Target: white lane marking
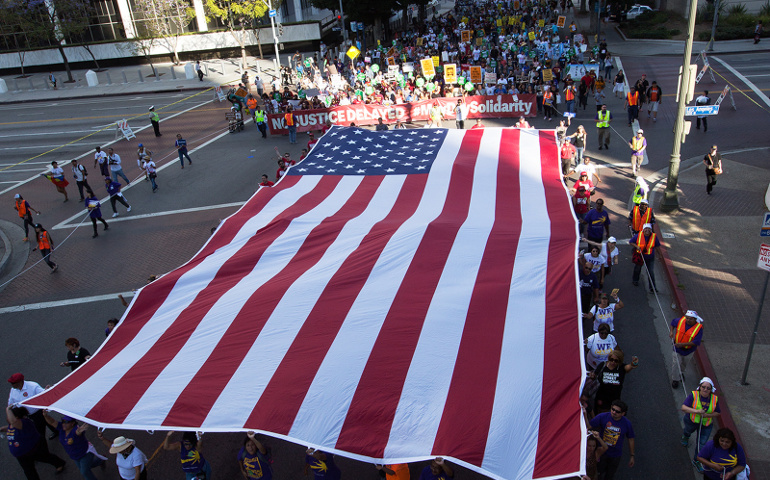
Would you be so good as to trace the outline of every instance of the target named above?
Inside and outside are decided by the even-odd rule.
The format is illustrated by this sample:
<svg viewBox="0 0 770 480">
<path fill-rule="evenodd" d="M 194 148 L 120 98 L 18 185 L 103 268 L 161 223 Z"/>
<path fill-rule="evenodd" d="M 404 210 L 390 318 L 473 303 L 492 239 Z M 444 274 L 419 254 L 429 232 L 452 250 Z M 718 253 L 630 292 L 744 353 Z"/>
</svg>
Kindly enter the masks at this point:
<svg viewBox="0 0 770 480">
<path fill-rule="evenodd" d="M 60 132 L 39 132 L 22 134 L 0 135 L 0 138 L 28 137 L 32 136 L 37 137 L 43 135 L 68 135 L 76 133 L 93 133 L 97 130 L 114 124 L 115 123 L 109 123 L 111 124 L 104 125 L 100 127 L 99 126 L 95 127 L 91 130 L 74 131 Z M 112 131 L 109 132 L 112 133 Z"/>
<path fill-rule="evenodd" d="M 712 56 L 711 58 L 719 62 L 732 73 L 737 77 L 743 81 L 769 108 L 770 106 L 770 99 L 755 85 L 743 75 L 734 68 L 724 61 L 718 57 Z"/>
<path fill-rule="evenodd" d="M 748 75 L 745 75 L 745 77 L 761 77 L 770 76 L 770 74 L 752 74 Z"/>
<path fill-rule="evenodd" d="M 161 120 L 161 122 L 171 119 L 195 109 L 203 106 L 212 102 L 208 99 L 207 101 L 200 103 L 178 113 L 167 117 Z M 30 182 L 38 178 L 37 174 L 25 180 L 19 182 L 17 186 L 11 187 L 7 189 L 0 191 L 0 196 L 11 191 L 20 186 Z M 111 145 L 119 142 L 124 139 L 121 137 L 116 139 L 109 142 L 103 144 L 102 147 L 107 147 Z M 85 157 L 92 155 L 92 150 L 79 156 L 74 158 L 75 159 L 79 160 Z M 135 133 L 146 129 L 151 128 L 151 125 L 146 125 L 135 130 Z M 209 143 L 208 141 L 204 146 Z M 163 167 L 158 168 L 162 169 Z"/>
<path fill-rule="evenodd" d="M 195 207 L 168 211 L 156 212 L 145 214 L 133 215 L 125 217 L 118 217 L 109 219 L 112 222 L 119 222 L 151 218 L 162 216 L 174 215 L 202 211 L 212 210 L 221 208 L 240 207 L 244 205 L 245 201 L 241 202 L 235 202 L 223 204 Z M 80 226 L 91 226 L 91 224 L 81 223 L 64 224 L 67 222 L 63 222 L 51 228 L 52 230 L 72 228 L 76 228 Z M 82 214 L 76 217 L 78 218 L 82 218 Z"/>
<path fill-rule="evenodd" d="M 89 303 L 109 300 L 114 301 L 118 300 L 117 296 L 121 295 L 127 300 L 135 295 L 135 292 L 129 291 L 130 292 L 125 292 L 87 297 L 75 298 L 49 302 L 45 302 L 22 305 L 0 308 L 0 314 L 21 312 L 63 306 L 76 305 L 84 303 Z"/>
</svg>

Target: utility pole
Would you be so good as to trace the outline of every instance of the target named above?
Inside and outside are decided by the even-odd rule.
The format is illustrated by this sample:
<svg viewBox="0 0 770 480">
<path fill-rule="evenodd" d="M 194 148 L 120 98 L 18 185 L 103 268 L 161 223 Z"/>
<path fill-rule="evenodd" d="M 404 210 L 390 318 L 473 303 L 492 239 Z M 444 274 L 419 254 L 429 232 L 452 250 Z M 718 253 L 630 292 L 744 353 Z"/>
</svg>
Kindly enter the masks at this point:
<svg viewBox="0 0 770 480">
<path fill-rule="evenodd" d="M 684 117 L 686 105 L 690 94 L 690 65 L 697 8 L 697 0 L 691 0 L 689 14 L 688 34 L 685 46 L 682 67 L 682 72 L 676 118 L 675 123 L 673 145 L 666 187 L 661 205 L 661 210 L 670 211 L 678 208 L 677 186 L 679 173 L 681 145 L 684 139 L 684 128 L 685 124 Z"/>
<path fill-rule="evenodd" d="M 713 52 L 713 46 L 715 39 L 717 25 L 718 21 L 719 7 L 720 0 L 714 0 L 714 14 L 710 41 L 708 47 L 708 52 Z"/>
<path fill-rule="evenodd" d="M 276 76 L 280 78 L 280 65 L 281 67 L 279 52 L 279 47 L 278 36 L 276 35 L 275 22 L 275 15 L 278 13 L 273 10 L 271 0 L 261 0 L 268 8 L 268 14 L 270 19 L 272 32 L 274 41 L 274 45 L 276 57 L 275 62 L 275 68 Z"/>
<path fill-rule="evenodd" d="M 346 41 L 348 40 L 348 35 L 345 26 L 344 14 L 342 0 L 339 0 L 340 18 L 340 26 L 342 30 L 343 40 Z"/>
</svg>

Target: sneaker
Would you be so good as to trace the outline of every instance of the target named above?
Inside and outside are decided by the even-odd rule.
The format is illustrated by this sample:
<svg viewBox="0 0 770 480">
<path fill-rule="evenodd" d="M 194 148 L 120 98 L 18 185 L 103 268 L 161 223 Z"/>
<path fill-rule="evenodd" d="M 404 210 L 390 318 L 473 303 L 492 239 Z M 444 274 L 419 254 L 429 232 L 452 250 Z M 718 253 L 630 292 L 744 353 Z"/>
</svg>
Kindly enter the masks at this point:
<svg viewBox="0 0 770 480">
<path fill-rule="evenodd" d="M 680 442 L 681 445 L 687 447 L 689 444 L 689 437 L 682 435 Z"/>
<path fill-rule="evenodd" d="M 604 148 L 600 145 L 598 149 L 601 150 Z"/>
<path fill-rule="evenodd" d="M 639 282 L 638 281 L 634 281 L 633 284 L 634 286 L 638 286 L 639 284 Z"/>
<path fill-rule="evenodd" d="M 698 471 L 698 472 L 702 474 L 704 472 L 704 468 L 702 464 L 702 463 L 697 460 L 692 460 L 692 463 Z"/>
<path fill-rule="evenodd" d="M 117 213 L 113 213 L 112 218 L 115 218 L 119 216 L 120 215 L 116 212 Z"/>
<path fill-rule="evenodd" d="M 109 230 L 109 226 L 107 225 L 104 226 L 104 231 L 105 231 Z"/>
<path fill-rule="evenodd" d="M 94 235 L 92 235 L 92 238 L 94 238 L 98 237 L 98 233 L 94 233 Z"/>
<path fill-rule="evenodd" d="M 130 205 L 127 209 L 127 212 L 130 212 L 132 208 L 131 207 Z"/>
<path fill-rule="evenodd" d="M 58 269 L 58 264 L 55 264 L 51 272 L 52 273 L 56 272 Z"/>
<path fill-rule="evenodd" d="M 671 384 L 672 388 L 677 389 L 679 385 L 679 382 L 677 380 L 673 380 Z"/>
</svg>

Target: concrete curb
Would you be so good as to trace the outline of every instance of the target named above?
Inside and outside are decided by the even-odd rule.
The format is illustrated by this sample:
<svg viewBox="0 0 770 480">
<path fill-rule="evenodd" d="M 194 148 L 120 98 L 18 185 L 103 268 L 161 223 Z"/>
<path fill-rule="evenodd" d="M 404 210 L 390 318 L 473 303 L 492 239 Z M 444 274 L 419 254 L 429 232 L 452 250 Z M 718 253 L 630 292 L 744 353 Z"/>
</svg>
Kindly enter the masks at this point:
<svg viewBox="0 0 770 480">
<path fill-rule="evenodd" d="M 681 315 L 688 310 L 688 305 L 684 294 L 678 287 L 679 281 L 674 269 L 673 263 L 664 245 L 659 250 L 660 256 L 663 260 L 663 267 L 674 299 Z M 717 418 L 717 422 L 723 427 L 731 429 L 735 434 L 737 442 L 743 447 L 747 458 L 751 457 L 750 456 L 744 442 L 742 440 L 738 429 L 732 417 L 728 401 L 723 389 L 719 392 L 721 415 Z M 696 363 L 699 371 L 705 376 L 707 376 L 718 382 L 716 373 L 704 347 L 696 349 L 694 354 Z M 655 234 L 662 238 L 662 233 L 657 222 L 653 226 Z"/>
<path fill-rule="evenodd" d="M 0 279 L 3 275 L 7 264 L 10 259 L 12 251 L 12 245 L 10 240 L 3 230 L 0 228 L 0 240 L 2 241 L 4 248 L 4 254 L 0 262 Z"/>
</svg>

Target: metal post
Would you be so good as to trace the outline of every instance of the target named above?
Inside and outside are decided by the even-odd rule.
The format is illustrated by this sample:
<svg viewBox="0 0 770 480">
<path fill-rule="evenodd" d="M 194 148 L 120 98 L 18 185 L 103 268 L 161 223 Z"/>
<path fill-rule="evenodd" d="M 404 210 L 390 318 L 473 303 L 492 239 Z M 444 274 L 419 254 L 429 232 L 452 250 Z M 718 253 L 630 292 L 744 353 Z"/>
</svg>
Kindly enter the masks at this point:
<svg viewBox="0 0 770 480">
<path fill-rule="evenodd" d="M 340 26 L 342 30 L 343 40 L 346 41 L 348 40 L 347 30 L 345 27 L 344 13 L 343 9 L 342 0 L 339 0 L 340 16 L 341 24 Z"/>
<path fill-rule="evenodd" d="M 171 66 L 170 69 L 172 77 L 172 79 L 176 80 L 177 78 L 175 72 L 175 70 L 173 66 Z"/>
<path fill-rule="evenodd" d="M 112 83 L 111 77 L 109 72 L 105 72 L 107 77 L 107 85 L 111 85 Z"/>
<path fill-rule="evenodd" d="M 127 84 L 129 83 L 127 77 L 126 72 L 124 71 L 122 72 L 123 80 L 123 84 Z"/>
<path fill-rule="evenodd" d="M 741 385 L 749 385 L 746 381 L 748 370 L 756 339 L 765 297 L 766 292 L 770 281 L 770 271 L 767 271 L 765 280 L 760 299 L 753 332 L 741 380 Z"/>
<path fill-rule="evenodd" d="M 139 82 L 142 83 L 144 82 L 144 79 L 142 75 L 141 69 L 139 69 L 138 72 Z"/>
<path fill-rule="evenodd" d="M 160 76 L 159 71 L 158 69 L 153 67 L 154 75 L 155 76 L 154 81 L 158 81 L 160 80 Z"/>
<path fill-rule="evenodd" d="M 716 31 L 718 20 L 719 4 L 720 0 L 714 0 L 714 8 L 715 8 L 712 27 L 711 36 L 708 47 L 708 52 L 713 52 L 713 43 L 714 45 Z"/>
<path fill-rule="evenodd" d="M 661 205 L 661 209 L 668 211 L 672 210 L 678 207 L 677 187 L 680 163 L 680 157 L 681 145 L 683 138 L 685 109 L 689 92 L 690 65 L 698 0 L 691 0 L 689 13 L 688 36 L 685 45 L 682 67 L 682 76 L 680 89 L 680 93 L 675 121 L 673 146 L 672 150 L 666 187 Z"/>
</svg>

